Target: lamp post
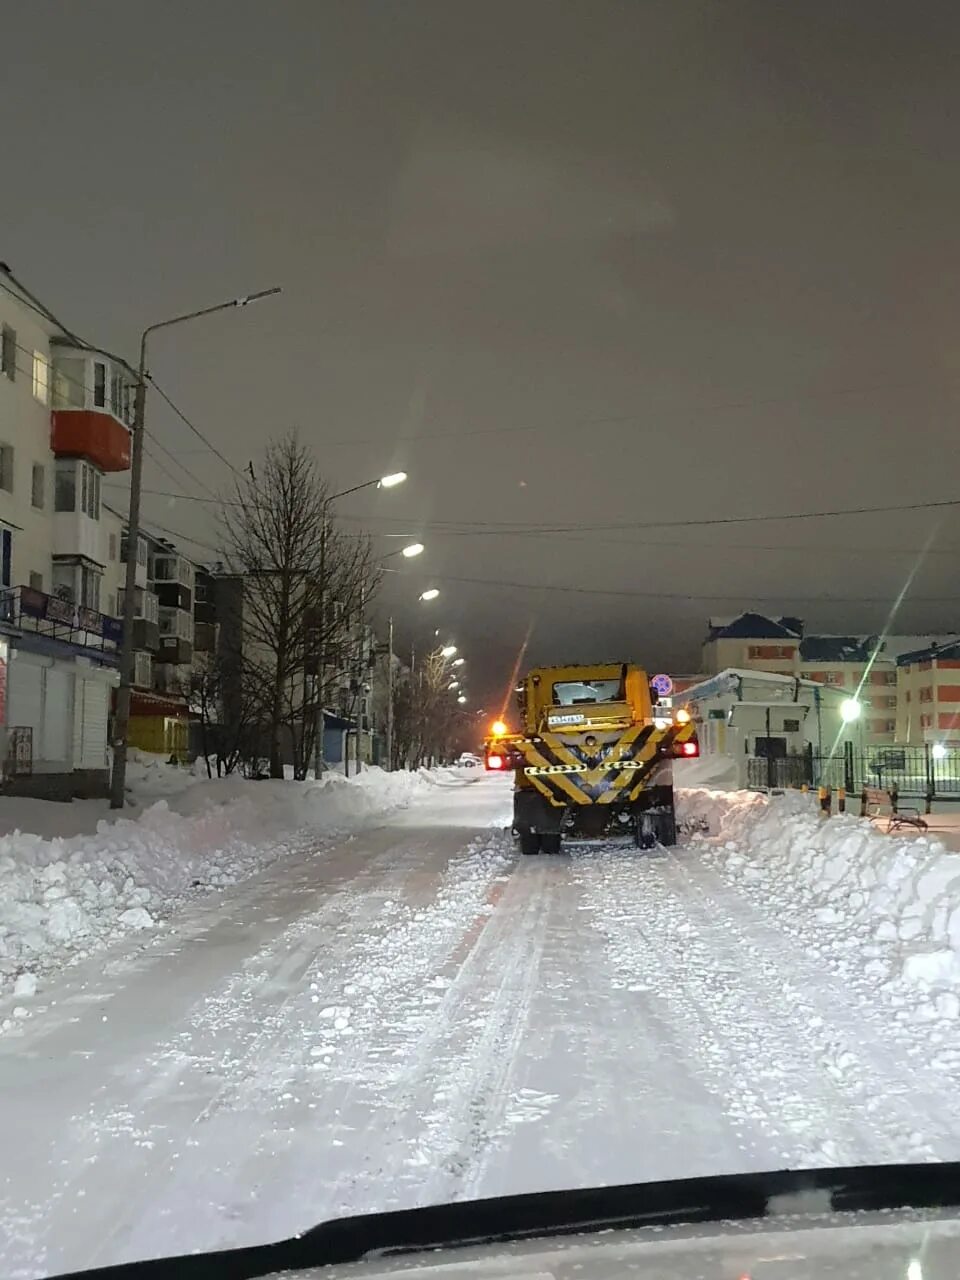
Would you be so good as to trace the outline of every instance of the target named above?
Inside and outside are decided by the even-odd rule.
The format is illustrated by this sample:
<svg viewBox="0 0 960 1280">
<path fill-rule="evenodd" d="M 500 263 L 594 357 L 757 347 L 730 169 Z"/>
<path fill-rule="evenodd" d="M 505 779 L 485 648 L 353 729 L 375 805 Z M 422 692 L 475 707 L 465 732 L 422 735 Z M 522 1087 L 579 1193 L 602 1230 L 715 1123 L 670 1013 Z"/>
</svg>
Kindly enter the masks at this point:
<svg viewBox="0 0 960 1280">
<path fill-rule="evenodd" d="M 393 665 L 394 643 L 394 620 L 391 614 L 388 621 L 387 676 L 387 715 L 386 738 L 387 771 L 393 771 L 394 717 L 394 674 Z M 424 549 L 422 544 L 415 542 L 388 554 L 382 558 L 387 560 L 398 553 L 406 558 L 412 558 L 422 553 Z M 435 599 L 439 592 L 435 590 L 422 593 L 419 599 L 424 600 Z"/>
<path fill-rule="evenodd" d="M 132 430 L 131 485 L 127 529 L 127 550 L 120 658 L 120 680 L 114 724 L 110 805 L 113 810 L 122 808 L 125 801 L 125 787 L 133 665 L 133 633 L 135 614 L 135 594 L 140 515 L 145 425 L 147 340 L 150 335 L 158 330 L 189 322 L 222 311 L 239 307 L 281 293 L 280 287 L 274 287 L 148 325 L 141 334 Z"/>
<path fill-rule="evenodd" d="M 323 738 L 325 723 L 325 713 L 323 705 L 323 654 L 326 623 L 325 614 L 326 576 L 326 551 L 328 527 L 328 511 L 334 501 L 369 488 L 393 488 L 405 482 L 408 474 L 403 471 L 389 474 L 360 483 L 326 497 L 323 503 L 321 526 L 319 607 L 319 620 L 321 641 L 317 657 L 315 727 L 314 771 L 316 779 L 320 777 L 326 768 L 324 756 Z M 344 756 L 345 776 L 348 771 L 348 751 Z M 357 741 L 357 757 L 359 763 L 359 727 Z"/>
</svg>

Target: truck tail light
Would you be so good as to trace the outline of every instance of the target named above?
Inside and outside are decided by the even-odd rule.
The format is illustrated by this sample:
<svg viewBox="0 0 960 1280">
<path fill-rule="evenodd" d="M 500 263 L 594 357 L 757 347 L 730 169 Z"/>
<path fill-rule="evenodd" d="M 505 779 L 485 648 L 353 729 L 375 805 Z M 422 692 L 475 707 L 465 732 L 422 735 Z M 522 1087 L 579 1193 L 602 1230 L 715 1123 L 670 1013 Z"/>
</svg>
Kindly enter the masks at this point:
<svg viewBox="0 0 960 1280">
<path fill-rule="evenodd" d="M 699 746 L 697 740 L 690 740 L 683 742 L 680 746 L 680 755 L 687 758 L 691 758 L 699 756 Z"/>
<path fill-rule="evenodd" d="M 501 755 L 491 754 L 486 756 L 486 768 L 489 770 L 498 771 L 503 769 L 504 765 L 504 759 Z"/>
</svg>

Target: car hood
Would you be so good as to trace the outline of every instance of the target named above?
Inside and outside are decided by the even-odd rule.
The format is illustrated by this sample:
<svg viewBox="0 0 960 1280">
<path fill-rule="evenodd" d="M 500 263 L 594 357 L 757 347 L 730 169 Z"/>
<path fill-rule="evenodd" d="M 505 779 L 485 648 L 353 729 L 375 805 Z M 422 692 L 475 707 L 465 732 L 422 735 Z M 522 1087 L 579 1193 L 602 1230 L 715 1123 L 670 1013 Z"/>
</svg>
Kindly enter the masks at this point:
<svg viewBox="0 0 960 1280">
<path fill-rule="evenodd" d="M 528 1241 L 504 1246 L 474 1246 L 456 1250 L 440 1249 L 425 1256 L 400 1256 L 329 1268 L 312 1268 L 296 1274 L 316 1280 L 702 1280 L 945 1280 L 960 1277 L 960 1217 L 899 1212 L 892 1214 L 801 1215 L 749 1225 L 731 1223 L 590 1233 L 561 1239 Z"/>
<path fill-rule="evenodd" d="M 807 1276 L 918 1280 L 960 1275 L 960 1163 L 931 1163 L 745 1174 L 503 1197 L 331 1220 L 287 1241 L 245 1248 L 128 1263 L 79 1274 L 91 1280 L 247 1280 L 276 1275 L 321 1276 L 326 1280 L 366 1280 L 404 1275 L 410 1280 L 446 1280 L 447 1274 L 505 1280 L 513 1275 L 539 1280 L 585 1280 L 598 1276 L 655 1277 L 661 1280 L 801 1280 Z"/>
</svg>

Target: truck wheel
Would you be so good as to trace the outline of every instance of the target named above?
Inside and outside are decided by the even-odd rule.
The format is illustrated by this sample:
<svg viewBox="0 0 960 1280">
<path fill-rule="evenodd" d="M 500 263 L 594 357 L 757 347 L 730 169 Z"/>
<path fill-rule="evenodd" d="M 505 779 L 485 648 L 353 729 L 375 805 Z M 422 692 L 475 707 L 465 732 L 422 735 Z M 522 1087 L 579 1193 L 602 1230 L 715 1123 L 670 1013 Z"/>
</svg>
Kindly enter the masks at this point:
<svg viewBox="0 0 960 1280">
<path fill-rule="evenodd" d="M 521 854 L 529 856 L 538 855 L 541 850 L 541 837 L 539 833 L 527 830 L 520 833 L 520 842 Z"/>
<path fill-rule="evenodd" d="M 647 811 L 642 811 L 637 815 L 634 830 L 635 845 L 640 849 L 645 850 L 653 849 L 657 842 L 656 821 L 654 815 Z"/>
<path fill-rule="evenodd" d="M 663 811 L 658 817 L 658 836 L 660 844 L 665 847 L 671 847 L 677 845 L 677 832 L 675 812 L 672 807 Z"/>
<path fill-rule="evenodd" d="M 555 833 L 542 833 L 540 837 L 541 852 L 546 855 L 558 855 L 561 851 L 561 834 L 557 832 Z"/>
</svg>

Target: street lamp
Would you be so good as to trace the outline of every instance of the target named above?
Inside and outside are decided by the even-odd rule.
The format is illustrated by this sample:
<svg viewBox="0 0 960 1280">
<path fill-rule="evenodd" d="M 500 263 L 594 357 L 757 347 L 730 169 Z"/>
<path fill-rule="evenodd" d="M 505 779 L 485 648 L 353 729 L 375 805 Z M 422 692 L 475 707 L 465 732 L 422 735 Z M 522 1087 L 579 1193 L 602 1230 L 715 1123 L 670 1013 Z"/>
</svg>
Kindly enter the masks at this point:
<svg viewBox="0 0 960 1280">
<path fill-rule="evenodd" d="M 423 602 L 427 602 L 437 599 L 440 593 L 438 589 L 434 588 L 430 588 L 422 592 L 419 597 L 419 600 Z"/>
<path fill-rule="evenodd" d="M 326 548 L 328 532 L 328 511 L 331 504 L 341 498 L 369 488 L 394 488 L 407 480 L 407 473 L 401 471 L 372 479 L 326 496 L 323 501 L 321 516 L 320 579 L 319 595 L 320 651 L 317 658 L 314 769 L 316 778 L 320 777 L 325 768 L 323 752 L 323 736 L 325 725 L 325 712 L 323 706 L 323 654 L 325 626 L 326 558 Z M 358 646 L 360 657 L 358 666 L 362 667 L 363 627 L 363 603 L 361 598 Z M 358 716 L 356 743 L 358 774 L 360 771 L 360 733 Z M 345 777 L 349 772 L 348 752 L 344 760 Z"/>
<path fill-rule="evenodd" d="M 459 667 L 465 664 L 465 658 L 459 657 L 453 661 L 451 665 L 454 667 Z"/>
<path fill-rule="evenodd" d="M 450 644 L 441 648 L 441 655 L 445 658 L 452 658 L 457 652 L 457 646 Z"/>
<path fill-rule="evenodd" d="M 393 771 L 394 715 L 394 679 L 393 665 L 394 643 L 394 620 L 392 614 L 388 620 L 387 673 L 387 729 L 386 733 L 387 743 L 387 771 Z M 422 544 L 416 543 L 402 549 L 400 553 L 408 559 L 423 552 L 424 548 Z M 420 602 L 429 602 L 439 595 L 438 589 L 432 588 L 421 593 L 419 597 Z"/>
<path fill-rule="evenodd" d="M 855 722 L 860 716 L 862 708 L 860 702 L 855 698 L 848 698 L 841 703 L 840 710 L 840 715 L 843 722 L 849 724 Z"/>
<path fill-rule="evenodd" d="M 110 805 L 112 809 L 121 809 L 124 805 L 130 710 L 134 660 L 133 636 L 135 613 L 135 599 L 145 427 L 147 342 L 149 335 L 159 330 L 188 322 L 229 309 L 243 307 L 251 303 L 281 293 L 280 287 L 273 287 L 149 325 L 141 333 L 132 429 L 130 496 L 127 524 L 127 551 L 120 659 L 120 675 L 114 724 Z"/>
<path fill-rule="evenodd" d="M 415 542 L 402 548 L 399 553 L 406 558 L 412 558 L 418 556 L 423 553 L 425 545 Z"/>
<path fill-rule="evenodd" d="M 455 690 L 459 688 L 460 684 L 458 681 L 454 680 L 447 685 L 448 690 Z"/>
<path fill-rule="evenodd" d="M 466 704 L 467 700 L 466 696 L 460 695 L 457 699 L 458 704 Z"/>
</svg>

